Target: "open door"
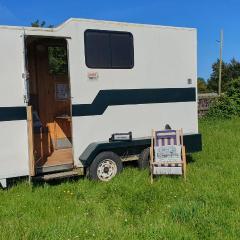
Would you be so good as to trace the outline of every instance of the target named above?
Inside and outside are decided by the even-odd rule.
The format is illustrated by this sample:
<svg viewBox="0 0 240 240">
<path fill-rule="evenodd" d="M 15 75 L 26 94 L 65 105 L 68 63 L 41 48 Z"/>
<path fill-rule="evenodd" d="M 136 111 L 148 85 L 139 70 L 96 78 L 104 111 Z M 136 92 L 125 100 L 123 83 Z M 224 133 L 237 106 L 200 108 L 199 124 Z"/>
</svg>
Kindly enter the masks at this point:
<svg viewBox="0 0 240 240">
<path fill-rule="evenodd" d="M 70 81 L 68 71 L 68 62 L 67 43 L 65 39 L 29 37 L 26 40 L 28 69 L 29 75 L 29 101 L 28 105 L 31 106 L 32 111 L 33 133 L 33 141 L 34 162 L 36 174 L 69 170 L 73 169 L 72 138 L 72 123 L 71 108 Z"/>
<path fill-rule="evenodd" d="M 27 117 L 28 139 L 28 144 L 29 162 L 29 176 L 31 177 L 35 176 L 35 166 L 34 149 L 34 138 L 33 119 L 32 106 L 27 106 Z"/>
</svg>

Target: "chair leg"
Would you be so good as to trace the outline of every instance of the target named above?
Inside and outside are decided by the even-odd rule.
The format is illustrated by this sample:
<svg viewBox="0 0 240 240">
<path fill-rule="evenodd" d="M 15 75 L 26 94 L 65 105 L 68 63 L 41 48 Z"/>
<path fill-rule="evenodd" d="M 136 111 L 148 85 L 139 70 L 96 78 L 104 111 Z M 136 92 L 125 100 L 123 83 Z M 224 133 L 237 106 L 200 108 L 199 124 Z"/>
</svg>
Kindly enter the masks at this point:
<svg viewBox="0 0 240 240">
<path fill-rule="evenodd" d="M 185 174 L 187 174 L 186 170 L 187 172 L 186 163 L 186 159 L 185 161 L 184 168 L 185 166 L 184 174 L 185 172 L 184 177 L 186 181 L 187 175 Z"/>
<path fill-rule="evenodd" d="M 151 185 L 153 182 L 153 163 L 154 155 L 153 157 L 154 153 L 154 135 L 155 133 L 153 129 L 152 131 L 151 141 L 150 154 L 150 165 L 151 179 Z"/>
<path fill-rule="evenodd" d="M 183 146 L 182 150 L 183 164 L 183 170 L 184 180 L 186 180 L 186 155 L 185 146 Z"/>
<path fill-rule="evenodd" d="M 153 166 L 151 164 L 150 168 L 150 172 L 151 184 L 153 184 Z"/>
</svg>

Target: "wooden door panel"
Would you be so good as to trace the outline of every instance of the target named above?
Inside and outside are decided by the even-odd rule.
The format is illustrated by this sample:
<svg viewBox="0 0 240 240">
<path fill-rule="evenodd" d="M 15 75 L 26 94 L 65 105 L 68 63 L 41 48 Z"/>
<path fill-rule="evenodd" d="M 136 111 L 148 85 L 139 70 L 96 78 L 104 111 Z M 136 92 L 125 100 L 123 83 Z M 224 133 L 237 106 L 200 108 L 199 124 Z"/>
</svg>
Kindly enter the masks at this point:
<svg viewBox="0 0 240 240">
<path fill-rule="evenodd" d="M 39 116 L 41 121 L 43 125 L 44 133 L 44 142 L 42 149 L 43 155 L 48 155 L 50 150 L 51 153 L 58 139 L 62 139 L 67 138 L 71 142 L 71 130 L 70 105 L 71 103 L 69 98 L 65 100 L 57 100 L 56 95 L 56 84 L 58 83 L 65 84 L 69 87 L 69 80 L 67 75 L 55 75 L 50 73 L 48 63 L 48 46 L 43 44 L 38 44 L 36 47 L 36 63 L 38 96 L 38 100 Z M 69 116 L 66 119 L 62 118 L 59 121 L 58 117 Z"/>
</svg>

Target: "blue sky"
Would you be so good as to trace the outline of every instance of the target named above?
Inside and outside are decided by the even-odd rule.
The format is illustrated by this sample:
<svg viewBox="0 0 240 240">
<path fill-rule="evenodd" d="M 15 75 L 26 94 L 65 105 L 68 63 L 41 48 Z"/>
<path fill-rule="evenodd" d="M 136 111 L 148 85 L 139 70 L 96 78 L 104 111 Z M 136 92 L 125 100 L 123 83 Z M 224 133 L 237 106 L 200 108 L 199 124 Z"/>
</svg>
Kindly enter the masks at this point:
<svg viewBox="0 0 240 240">
<path fill-rule="evenodd" d="M 58 25 L 67 19 L 73 17 L 110 20 L 140 23 L 154 24 L 189 27 L 193 27 L 198 29 L 198 75 L 207 79 L 211 72 L 211 64 L 219 57 L 219 44 L 215 41 L 219 39 L 220 29 L 224 28 L 224 45 L 223 60 L 228 61 L 233 57 L 240 59 L 240 0 L 191 0 L 121 0 L 117 1 L 111 0 L 47 0 L 36 1 L 24 0 L 0 0 L 0 25 L 28 25 L 36 19 L 45 20 L 50 24 Z"/>
</svg>

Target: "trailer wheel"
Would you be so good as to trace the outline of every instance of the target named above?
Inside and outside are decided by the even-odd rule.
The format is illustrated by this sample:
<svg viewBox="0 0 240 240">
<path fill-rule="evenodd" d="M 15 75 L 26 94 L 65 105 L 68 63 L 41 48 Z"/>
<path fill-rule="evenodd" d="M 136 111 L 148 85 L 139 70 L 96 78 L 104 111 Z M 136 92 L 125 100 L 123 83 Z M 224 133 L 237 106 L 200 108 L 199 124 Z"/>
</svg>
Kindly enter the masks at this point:
<svg viewBox="0 0 240 240">
<path fill-rule="evenodd" d="M 150 164 L 150 148 L 147 148 L 143 150 L 140 155 L 138 161 L 138 165 L 139 169 L 144 169 L 149 168 Z"/>
<path fill-rule="evenodd" d="M 115 176 L 122 171 L 123 167 L 122 162 L 119 156 L 112 152 L 102 152 L 96 156 L 88 170 L 88 177 L 93 180 L 108 181 L 109 181 Z"/>
</svg>

